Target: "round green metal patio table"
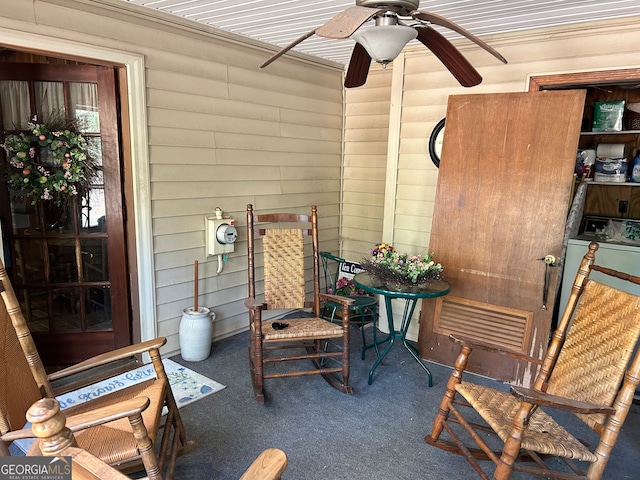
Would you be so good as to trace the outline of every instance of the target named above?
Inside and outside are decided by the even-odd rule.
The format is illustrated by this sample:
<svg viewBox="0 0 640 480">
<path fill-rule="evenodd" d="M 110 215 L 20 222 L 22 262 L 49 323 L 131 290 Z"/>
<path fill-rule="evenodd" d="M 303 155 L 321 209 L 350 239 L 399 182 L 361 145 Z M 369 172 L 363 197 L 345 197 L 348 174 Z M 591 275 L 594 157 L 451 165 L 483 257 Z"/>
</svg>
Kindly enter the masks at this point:
<svg viewBox="0 0 640 480">
<path fill-rule="evenodd" d="M 426 298 L 434 298 L 446 295 L 450 292 L 450 284 L 443 279 L 427 281 L 418 285 L 396 284 L 391 284 L 368 272 L 363 272 L 355 275 L 354 280 L 355 285 L 369 293 L 382 295 L 384 297 L 389 331 L 388 336 L 383 340 L 377 342 L 374 326 L 374 342 L 371 346 L 379 345 L 389 342 L 385 349 L 378 357 L 369 372 L 368 385 L 372 384 L 373 374 L 390 350 L 396 340 L 400 340 L 405 347 L 420 365 L 428 375 L 429 388 L 432 386 L 432 375 L 430 371 L 418 355 L 418 351 L 414 346 L 409 344 L 406 337 L 409 326 L 418 300 Z M 392 306 L 392 299 L 400 299 L 405 301 L 403 314 L 399 330 L 395 328 Z"/>
</svg>

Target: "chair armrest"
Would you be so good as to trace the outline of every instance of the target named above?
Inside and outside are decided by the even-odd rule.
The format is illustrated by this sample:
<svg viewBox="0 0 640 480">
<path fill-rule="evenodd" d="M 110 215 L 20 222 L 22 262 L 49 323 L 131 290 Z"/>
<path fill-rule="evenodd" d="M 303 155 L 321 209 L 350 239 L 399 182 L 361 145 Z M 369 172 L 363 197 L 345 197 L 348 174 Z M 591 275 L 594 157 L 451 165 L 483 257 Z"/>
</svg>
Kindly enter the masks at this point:
<svg viewBox="0 0 640 480">
<path fill-rule="evenodd" d="M 279 480 L 281 476 L 288 464 L 287 455 L 281 450 L 273 448 L 269 448 L 262 452 L 245 472 L 242 476 L 240 480 Z"/>
<path fill-rule="evenodd" d="M 118 349 L 98 355 L 66 368 L 52 373 L 47 376 L 50 381 L 58 380 L 96 367 L 124 359 L 162 347 L 167 341 L 165 337 L 159 337 L 155 339 Z"/>
<path fill-rule="evenodd" d="M 454 343 L 463 347 L 467 347 L 472 349 L 476 348 L 498 354 L 512 357 L 521 360 L 540 365 L 542 364 L 542 360 L 517 352 L 501 348 L 499 346 L 475 339 L 471 339 L 464 337 L 458 337 L 450 334 L 449 339 Z"/>
<path fill-rule="evenodd" d="M 324 251 L 320 251 L 319 254 L 322 257 L 335 261 L 339 263 L 344 263 L 345 259 L 342 258 L 334 255 L 329 252 Z"/>
<path fill-rule="evenodd" d="M 73 432 L 75 432 L 123 418 L 142 413 L 150 405 L 150 399 L 147 397 L 135 397 L 135 398 L 127 400 L 79 414 L 70 416 L 66 418 L 66 426 Z M 33 432 L 31 426 L 20 430 L 9 431 L 0 437 L 3 442 L 11 442 L 15 440 L 36 437 Z"/>
<path fill-rule="evenodd" d="M 615 413 L 615 408 L 609 406 L 599 405 L 587 402 L 578 401 L 536 390 L 528 388 L 511 386 L 511 394 L 520 400 L 535 405 L 544 406 L 572 412 L 585 414 L 602 413 L 609 415 Z"/>
<path fill-rule="evenodd" d="M 27 427 L 20 430 L 16 430 L 10 431 L 2 435 L 0 438 L 3 442 L 9 443 L 19 439 L 36 438 L 32 431 L 31 427 Z"/>
<path fill-rule="evenodd" d="M 130 478 L 86 451 L 76 447 L 67 447 L 62 453 L 63 456 L 72 456 L 73 468 L 73 480 L 128 480 Z M 144 477 L 146 480 L 148 477 Z"/>
<path fill-rule="evenodd" d="M 264 302 L 261 302 L 255 298 L 249 297 L 244 300 L 244 305 L 250 310 L 264 310 L 268 307 L 267 306 Z"/>
<path fill-rule="evenodd" d="M 320 299 L 333 301 L 334 302 L 342 304 L 342 305 L 347 307 L 354 304 L 355 300 L 348 297 L 323 293 L 319 293 L 319 295 Z"/>
<path fill-rule="evenodd" d="M 106 423 L 141 413 L 150 405 L 150 398 L 141 396 L 89 411 L 67 417 L 66 422 L 66 426 L 73 432 L 75 432 Z"/>
</svg>

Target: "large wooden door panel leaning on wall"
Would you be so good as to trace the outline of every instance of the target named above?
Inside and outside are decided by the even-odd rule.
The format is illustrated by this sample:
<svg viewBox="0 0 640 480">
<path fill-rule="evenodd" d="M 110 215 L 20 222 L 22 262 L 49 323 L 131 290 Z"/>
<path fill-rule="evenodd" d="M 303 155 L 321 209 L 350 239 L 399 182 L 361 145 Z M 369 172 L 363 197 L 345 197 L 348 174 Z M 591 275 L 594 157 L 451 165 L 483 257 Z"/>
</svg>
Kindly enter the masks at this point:
<svg viewBox="0 0 640 480">
<path fill-rule="evenodd" d="M 569 201 L 585 95 L 583 90 L 450 96 L 448 104 L 447 119 L 429 248 L 445 266 L 445 276 L 452 288 L 450 296 L 436 302 L 425 302 L 422 307 L 419 340 L 421 357 L 451 366 L 455 359 L 455 346 L 447 339 L 450 333 L 490 343 L 534 359 L 541 359 L 548 342 L 560 269 L 548 266 L 542 259 L 548 254 L 560 257 Z M 476 356 L 468 370 L 497 379 L 517 383 L 528 382 L 535 373 L 536 367 L 510 357 L 485 352 Z"/>
</svg>

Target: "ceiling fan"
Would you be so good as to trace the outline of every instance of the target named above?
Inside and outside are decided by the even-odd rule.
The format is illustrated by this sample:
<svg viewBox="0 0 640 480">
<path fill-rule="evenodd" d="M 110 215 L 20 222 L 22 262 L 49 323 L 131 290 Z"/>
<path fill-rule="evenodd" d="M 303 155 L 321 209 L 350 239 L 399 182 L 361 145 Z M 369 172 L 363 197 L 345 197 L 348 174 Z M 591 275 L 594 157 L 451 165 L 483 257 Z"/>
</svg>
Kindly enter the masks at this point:
<svg viewBox="0 0 640 480">
<path fill-rule="evenodd" d="M 500 53 L 462 27 L 437 14 L 417 10 L 420 0 L 356 0 L 356 6 L 350 7 L 336 15 L 321 26 L 303 35 L 279 51 L 262 64 L 260 68 L 267 66 L 304 40 L 315 34 L 321 37 L 333 39 L 342 39 L 351 38 L 356 41 L 350 60 L 345 79 L 345 88 L 358 87 L 365 84 L 372 59 L 384 65 L 393 61 L 407 43 L 416 38 L 436 55 L 462 86 L 469 87 L 477 85 L 482 82 L 482 77 L 461 53 L 442 35 L 429 25 L 436 25 L 445 27 L 464 36 L 484 49 L 504 63 L 508 62 Z M 368 26 L 364 24 L 373 19 L 376 25 Z"/>
</svg>

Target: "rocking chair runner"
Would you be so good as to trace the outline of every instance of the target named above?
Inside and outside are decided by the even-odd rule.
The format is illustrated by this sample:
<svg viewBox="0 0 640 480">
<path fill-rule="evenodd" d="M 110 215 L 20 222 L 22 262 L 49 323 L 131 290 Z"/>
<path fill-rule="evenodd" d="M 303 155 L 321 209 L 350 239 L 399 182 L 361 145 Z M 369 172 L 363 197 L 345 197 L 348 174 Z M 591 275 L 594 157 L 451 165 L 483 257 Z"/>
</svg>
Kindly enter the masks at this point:
<svg viewBox="0 0 640 480">
<path fill-rule="evenodd" d="M 429 444 L 464 455 L 481 478 L 489 479 L 476 459 L 491 459 L 496 465 L 493 479 L 506 480 L 514 470 L 558 479 L 574 478 L 596 480 L 601 478 L 640 381 L 640 352 L 634 353 L 640 333 L 640 297 L 591 280 L 589 276 L 592 270 L 640 285 L 640 278 L 602 267 L 593 264 L 598 244 L 591 243 L 578 271 L 567 306 L 554 333 L 541 367 L 531 388 L 511 387 L 511 394 L 461 380 L 468 358 L 474 348 L 497 349 L 466 340 L 454 339 L 462 347 L 449 380 L 430 434 L 424 439 Z M 596 446 L 590 449 L 572 435 L 539 407 L 571 411 L 600 437 Z M 484 439 L 487 432 L 495 433 L 503 443 L 502 451 L 493 451 Z M 487 424 L 482 426 L 467 419 L 465 408 L 474 409 Z M 460 427 L 453 424 L 461 425 L 480 448 L 467 447 L 461 439 Z M 549 457 L 560 458 L 567 467 L 551 469 Z M 454 441 L 452 443 L 441 438 L 444 429 Z M 585 473 L 582 465 L 579 460 L 589 465 Z"/>
<path fill-rule="evenodd" d="M 84 379 L 90 376 L 90 371 L 113 362 L 119 362 L 146 352 L 150 355 L 157 377 L 135 385 L 66 409 L 65 414 L 73 425 L 73 416 L 91 412 L 136 397 L 147 397 L 151 403 L 142 413 L 143 424 L 139 433 L 149 436 L 148 446 L 142 445 L 138 436 L 138 427 L 129 423 L 127 418 L 79 429 L 74 432 L 80 447 L 121 471 L 127 473 L 145 469 L 149 479 L 173 479 L 176 457 L 195 448 L 195 442 L 187 441 L 183 424 L 165 372 L 159 350 L 167 341 L 163 337 L 102 354 L 72 366 L 48 375 L 41 361 L 5 268 L 0 261 L 0 435 L 21 429 L 24 424 L 26 411 L 37 399 L 52 398 L 66 390 L 58 391 L 51 385 L 55 380 L 69 379 L 81 373 Z M 37 454 L 38 446 L 36 442 L 28 453 Z M 8 446 L 1 442 L 1 451 L 8 454 Z M 74 388 L 85 386 L 78 381 L 73 384 Z M 163 406 L 167 409 L 166 417 L 162 416 Z M 154 444 L 157 436 L 160 443 Z"/>
<path fill-rule="evenodd" d="M 249 297 L 244 302 L 249 311 L 250 333 L 249 357 L 254 393 L 258 402 L 264 402 L 264 379 L 320 374 L 335 388 L 345 393 L 353 393 L 349 381 L 349 308 L 354 302 L 350 298 L 320 293 L 319 270 L 318 221 L 316 206 L 312 206 L 310 215 L 288 213 L 254 214 L 252 205 L 247 205 L 248 270 Z M 264 266 L 264 301 L 257 300 L 256 257 L 255 240 L 262 238 Z M 306 295 L 304 239 L 305 235 L 311 238 L 311 255 L 313 276 L 313 298 L 307 302 Z M 300 309 L 311 308 L 310 314 L 282 320 L 262 320 L 263 311 L 270 309 Z M 322 300 L 341 304 L 341 326 L 320 317 Z M 276 368 L 275 362 L 292 362 L 312 360 L 313 368 L 283 371 Z"/>
</svg>

